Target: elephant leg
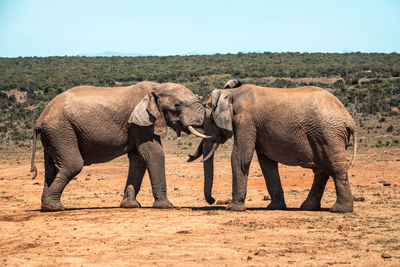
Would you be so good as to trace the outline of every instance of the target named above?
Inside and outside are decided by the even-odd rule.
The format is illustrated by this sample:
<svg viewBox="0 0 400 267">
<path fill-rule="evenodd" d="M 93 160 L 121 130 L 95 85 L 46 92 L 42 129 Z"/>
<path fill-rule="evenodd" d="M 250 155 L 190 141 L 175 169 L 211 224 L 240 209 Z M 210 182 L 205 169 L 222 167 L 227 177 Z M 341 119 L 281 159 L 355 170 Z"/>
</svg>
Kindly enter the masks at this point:
<svg viewBox="0 0 400 267">
<path fill-rule="evenodd" d="M 168 200 L 166 195 L 167 191 L 165 172 L 165 160 L 164 153 L 162 147 L 160 138 L 159 137 L 143 143 L 139 145 L 138 150 L 141 156 L 145 159 L 146 165 L 149 175 L 152 188 L 153 196 L 155 200 L 153 204 L 153 208 L 172 208 L 173 204 Z"/>
<path fill-rule="evenodd" d="M 140 189 L 145 171 L 146 171 L 146 163 L 139 153 L 136 151 L 128 154 L 129 160 L 129 171 L 127 180 L 124 192 L 124 197 L 119 207 L 128 208 L 136 208 L 141 207 L 140 203 L 135 199 Z"/>
<path fill-rule="evenodd" d="M 257 152 L 257 155 L 262 172 L 266 183 L 267 189 L 271 198 L 271 202 L 266 209 L 275 210 L 282 210 L 286 209 L 286 203 L 285 205 L 284 195 L 279 174 L 278 167 L 278 163 L 270 159 L 261 153 Z"/>
<path fill-rule="evenodd" d="M 337 199 L 335 203 L 331 208 L 330 211 L 333 212 L 353 212 L 353 203 L 354 201 L 351 192 L 349 184 L 348 177 L 347 173 L 343 174 L 339 174 L 333 177 L 335 185 L 336 191 Z"/>
<path fill-rule="evenodd" d="M 55 165 L 53 160 L 50 156 L 46 150 L 44 152 L 45 178 L 44 185 L 42 196 L 42 208 L 43 210 L 43 206 L 52 207 L 52 209 L 57 210 L 56 208 L 57 206 L 60 210 L 64 209 L 60 202 L 52 203 L 50 203 L 52 199 L 48 196 L 49 194 L 49 188 L 53 183 L 58 171 Z"/>
<path fill-rule="evenodd" d="M 61 202 L 61 197 L 62 193 L 66 186 L 69 182 L 73 178 L 82 170 L 83 166 L 83 162 L 82 158 L 76 158 L 68 162 L 63 162 L 63 165 L 58 164 L 54 165 L 59 169 L 53 180 L 51 176 L 53 174 L 46 175 L 46 178 L 41 200 L 41 211 L 56 211 L 65 210 Z M 51 166 L 47 168 L 52 168 Z"/>
<path fill-rule="evenodd" d="M 314 179 L 311 190 L 310 191 L 308 195 L 306 200 L 301 205 L 300 209 L 313 211 L 320 210 L 321 206 L 321 201 L 328 179 L 329 179 L 329 175 L 324 172 L 320 170 L 314 169 Z"/>
<path fill-rule="evenodd" d="M 232 173 L 232 201 L 228 205 L 226 209 L 236 211 L 245 211 L 245 201 L 247 190 L 247 183 L 249 170 L 254 150 L 254 143 L 241 141 L 242 142 L 237 142 L 237 136 L 236 134 L 233 148 L 231 157 Z"/>
<path fill-rule="evenodd" d="M 333 178 L 336 190 L 337 199 L 335 203 L 330 210 L 332 212 L 353 212 L 353 203 L 354 201 L 351 192 L 349 184 L 347 170 L 348 172 L 348 165 L 347 161 L 343 162 L 338 162 L 334 164 L 333 169 L 333 173 L 332 178 Z"/>
<path fill-rule="evenodd" d="M 61 196 L 64 189 L 69 182 L 73 178 L 83 169 L 83 161 L 78 148 L 77 141 L 72 144 L 59 143 L 57 139 L 52 142 L 45 140 L 44 144 L 48 144 L 45 154 L 45 182 L 41 200 L 41 211 L 56 211 L 65 210 L 61 202 Z M 65 137 L 65 140 L 74 141 L 75 136 L 68 132 L 66 132 L 63 137 Z"/>
</svg>

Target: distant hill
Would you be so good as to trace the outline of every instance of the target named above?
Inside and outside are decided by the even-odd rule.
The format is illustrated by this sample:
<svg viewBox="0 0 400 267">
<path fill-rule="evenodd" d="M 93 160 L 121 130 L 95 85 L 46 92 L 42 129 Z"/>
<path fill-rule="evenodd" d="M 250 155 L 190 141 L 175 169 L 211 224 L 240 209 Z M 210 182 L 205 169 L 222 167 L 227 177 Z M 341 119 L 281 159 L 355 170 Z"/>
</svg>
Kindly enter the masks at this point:
<svg viewBox="0 0 400 267">
<path fill-rule="evenodd" d="M 115 56 L 126 57 L 132 57 L 151 56 L 158 56 L 156 55 L 150 54 L 130 53 L 116 52 L 110 51 L 106 51 L 101 53 L 85 54 L 78 54 L 77 56 L 96 57 L 111 57 Z M 207 54 L 196 52 L 187 52 L 189 53 L 179 54 L 179 56 L 184 56 L 203 55 L 213 55 L 216 53 L 205 53 Z M 170 55 L 173 56 L 177 56 L 175 55 Z"/>
<path fill-rule="evenodd" d="M 111 57 L 116 56 L 127 57 L 131 57 L 148 56 L 153 56 L 149 54 L 130 53 L 126 53 L 109 51 L 106 51 L 101 53 L 85 54 L 79 54 L 78 56 L 96 57 Z"/>
</svg>

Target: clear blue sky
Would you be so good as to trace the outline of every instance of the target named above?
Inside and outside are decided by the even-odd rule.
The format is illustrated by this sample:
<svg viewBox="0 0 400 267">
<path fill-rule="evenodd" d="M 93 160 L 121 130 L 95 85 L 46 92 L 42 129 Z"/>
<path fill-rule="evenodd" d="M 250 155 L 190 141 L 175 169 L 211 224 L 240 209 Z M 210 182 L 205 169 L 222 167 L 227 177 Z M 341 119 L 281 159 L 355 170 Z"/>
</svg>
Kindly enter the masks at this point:
<svg viewBox="0 0 400 267">
<path fill-rule="evenodd" d="M 350 51 L 373 52 L 400 52 L 400 0 L 300 0 L 296 1 L 282 0 L 269 1 L 265 0 L 256 1 L 250 0 L 239 1 L 231 0 L 158 0 L 109 0 L 0 0 L 0 57 L 70 55 L 100 53 L 106 51 L 160 55 L 169 55 L 184 54 L 191 52 L 206 53 L 230 53 L 258 51 L 285 52 L 337 52 Z"/>
</svg>

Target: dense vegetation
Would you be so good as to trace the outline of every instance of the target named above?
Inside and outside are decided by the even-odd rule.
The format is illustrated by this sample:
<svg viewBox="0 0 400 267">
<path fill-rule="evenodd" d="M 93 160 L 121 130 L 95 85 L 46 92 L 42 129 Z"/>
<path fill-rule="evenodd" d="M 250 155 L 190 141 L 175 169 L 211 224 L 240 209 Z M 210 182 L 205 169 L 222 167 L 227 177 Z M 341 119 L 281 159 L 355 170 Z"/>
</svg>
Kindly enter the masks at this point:
<svg viewBox="0 0 400 267">
<path fill-rule="evenodd" d="M 390 122 L 386 132 L 392 136 L 400 134 L 397 124 L 400 106 L 400 78 L 400 55 L 396 53 L 390 54 L 368 54 L 360 53 L 338 54 L 310 53 L 241 53 L 192 56 L 144 57 L 90 57 L 0 58 L 0 137 L 3 143 L 11 141 L 21 142 L 30 138 L 32 125 L 47 102 L 63 91 L 76 85 L 117 86 L 131 84 L 145 80 L 182 83 L 205 100 L 213 88 L 220 88 L 229 78 L 238 78 L 244 83 L 252 83 L 266 86 L 283 87 L 296 87 L 304 85 L 316 85 L 331 90 L 348 108 L 359 121 L 360 126 L 364 125 L 363 121 L 371 115 L 375 115 L 377 120 L 386 119 L 380 124 Z M 397 139 L 393 139 L 389 144 L 394 144 Z"/>
</svg>

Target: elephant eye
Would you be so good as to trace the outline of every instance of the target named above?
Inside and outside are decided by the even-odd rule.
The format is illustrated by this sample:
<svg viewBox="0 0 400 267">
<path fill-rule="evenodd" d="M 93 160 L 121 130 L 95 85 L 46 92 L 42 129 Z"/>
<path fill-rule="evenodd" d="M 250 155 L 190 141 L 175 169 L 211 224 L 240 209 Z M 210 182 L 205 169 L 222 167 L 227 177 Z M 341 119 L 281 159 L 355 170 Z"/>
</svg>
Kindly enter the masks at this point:
<svg viewBox="0 0 400 267">
<path fill-rule="evenodd" d="M 180 104 L 174 104 L 175 109 L 178 110 L 182 107 L 181 106 Z"/>
</svg>

